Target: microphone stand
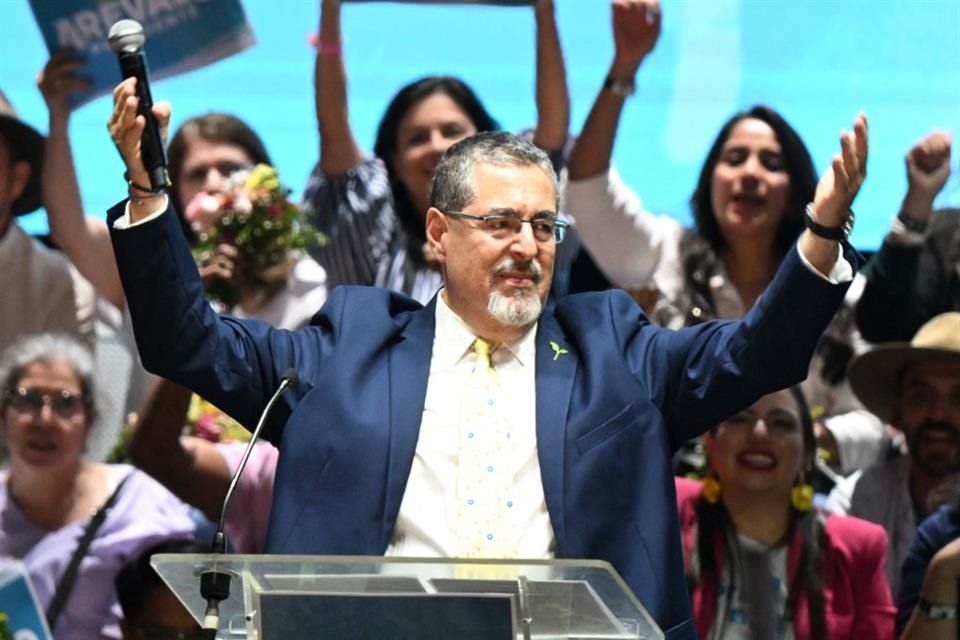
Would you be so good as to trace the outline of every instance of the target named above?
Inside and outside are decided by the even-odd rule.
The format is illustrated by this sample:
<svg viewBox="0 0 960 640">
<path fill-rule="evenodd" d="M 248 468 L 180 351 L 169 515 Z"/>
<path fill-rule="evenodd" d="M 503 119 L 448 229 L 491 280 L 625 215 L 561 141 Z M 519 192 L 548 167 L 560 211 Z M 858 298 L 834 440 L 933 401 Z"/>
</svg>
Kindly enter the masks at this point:
<svg viewBox="0 0 960 640">
<path fill-rule="evenodd" d="M 227 537 L 225 531 L 225 518 L 240 478 L 268 416 L 277 400 L 298 379 L 295 369 L 288 369 L 284 374 L 279 386 L 268 402 L 261 415 L 229 484 L 222 506 L 214 536 L 211 545 L 211 554 L 222 555 L 227 552 Z M 216 630 L 219 626 L 219 604 L 229 597 L 230 591 L 231 574 L 227 571 L 219 569 L 215 565 L 201 572 L 200 593 L 207 602 L 202 628 Z"/>
</svg>

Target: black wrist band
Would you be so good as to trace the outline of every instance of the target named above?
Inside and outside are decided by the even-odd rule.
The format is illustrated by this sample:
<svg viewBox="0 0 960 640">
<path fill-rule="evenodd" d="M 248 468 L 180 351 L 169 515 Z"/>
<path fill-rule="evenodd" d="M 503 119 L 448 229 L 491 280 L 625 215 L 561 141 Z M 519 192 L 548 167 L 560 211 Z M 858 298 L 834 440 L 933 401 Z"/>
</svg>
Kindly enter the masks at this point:
<svg viewBox="0 0 960 640">
<path fill-rule="evenodd" d="M 124 178 L 127 182 L 129 188 L 138 190 L 144 193 L 150 194 L 154 195 L 164 193 L 166 189 L 155 189 L 138 184 L 131 180 L 128 172 L 124 172 Z"/>
<path fill-rule="evenodd" d="M 897 214 L 897 219 L 902 225 L 905 230 L 911 233 L 924 234 L 928 228 L 929 218 L 918 218 L 911 215 L 903 209 Z"/>
<path fill-rule="evenodd" d="M 843 241 L 847 239 L 853 228 L 854 220 L 854 214 L 852 210 L 848 210 L 848 215 L 840 227 L 829 227 L 819 224 L 814 217 L 813 212 L 813 203 L 808 203 L 805 209 L 805 214 L 804 218 L 806 227 L 815 235 L 822 238 L 835 241 Z"/>
</svg>

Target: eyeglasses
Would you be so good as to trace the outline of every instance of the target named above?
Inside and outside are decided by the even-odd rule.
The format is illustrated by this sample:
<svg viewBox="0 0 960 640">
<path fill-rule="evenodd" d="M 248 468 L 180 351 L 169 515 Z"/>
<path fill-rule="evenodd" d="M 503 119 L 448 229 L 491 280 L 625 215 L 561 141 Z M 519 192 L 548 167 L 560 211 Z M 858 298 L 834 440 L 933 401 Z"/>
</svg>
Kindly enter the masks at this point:
<svg viewBox="0 0 960 640">
<path fill-rule="evenodd" d="M 534 237 L 539 242 L 544 243 L 552 240 L 559 244 L 563 241 L 568 227 L 568 223 L 549 216 L 540 217 L 527 220 L 512 215 L 494 214 L 480 216 L 461 212 L 441 212 L 448 216 L 461 219 L 474 220 L 480 222 L 480 228 L 493 237 L 499 239 L 506 239 L 521 233 L 522 225 L 526 223 L 531 225 Z"/>
<path fill-rule="evenodd" d="M 70 392 L 65 390 L 51 394 L 42 393 L 36 390 L 20 387 L 6 393 L 7 404 L 11 408 L 21 414 L 39 414 L 45 406 L 49 406 L 52 412 L 62 418 L 69 418 L 74 416 L 86 406 L 86 402 L 82 394 Z"/>
</svg>

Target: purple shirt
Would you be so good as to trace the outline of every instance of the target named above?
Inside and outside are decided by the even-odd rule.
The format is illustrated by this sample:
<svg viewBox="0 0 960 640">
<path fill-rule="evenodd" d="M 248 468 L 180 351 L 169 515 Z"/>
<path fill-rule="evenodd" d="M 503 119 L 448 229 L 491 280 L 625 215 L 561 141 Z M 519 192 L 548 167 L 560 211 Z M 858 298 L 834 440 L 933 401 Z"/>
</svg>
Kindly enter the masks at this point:
<svg viewBox="0 0 960 640">
<path fill-rule="evenodd" d="M 52 632 L 55 637 L 73 640 L 95 640 L 121 637 L 118 625 L 121 614 L 114 587 L 114 577 L 128 563 L 150 547 L 165 540 L 192 538 L 195 528 L 190 509 L 149 476 L 126 465 L 110 465 L 116 481 L 129 475 L 114 506 L 98 531 L 82 563 L 68 602 Z M 0 556 L 18 559 L 25 563 L 41 607 L 46 608 L 53 596 L 57 581 L 64 571 L 89 520 L 73 522 L 51 533 L 32 524 L 9 498 L 6 473 L 0 479 Z"/>
</svg>

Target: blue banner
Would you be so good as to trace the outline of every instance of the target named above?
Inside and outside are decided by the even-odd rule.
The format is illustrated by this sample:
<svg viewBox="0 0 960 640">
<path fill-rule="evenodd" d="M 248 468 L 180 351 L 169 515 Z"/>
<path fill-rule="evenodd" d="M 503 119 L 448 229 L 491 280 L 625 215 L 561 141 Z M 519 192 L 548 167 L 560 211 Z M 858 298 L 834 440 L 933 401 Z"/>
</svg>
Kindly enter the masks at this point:
<svg viewBox="0 0 960 640">
<path fill-rule="evenodd" d="M 37 601 L 24 566 L 18 562 L 4 562 L 0 570 L 0 614 L 6 617 L 5 623 L 8 629 L 16 639 L 45 640 L 52 640 L 42 611 Z"/>
<path fill-rule="evenodd" d="M 30 0 L 30 5 L 47 47 L 51 53 L 62 48 L 72 48 L 86 59 L 87 66 L 81 73 L 93 82 L 89 90 L 73 97 L 77 106 L 102 95 L 109 94 L 120 79 L 117 57 L 108 44 L 107 35 L 111 26 L 120 19 L 133 19 L 143 25 L 147 40 L 145 47 L 152 79 L 157 80 L 204 66 L 252 46 L 256 41 L 239 0 L 115 0 Z"/>
</svg>

